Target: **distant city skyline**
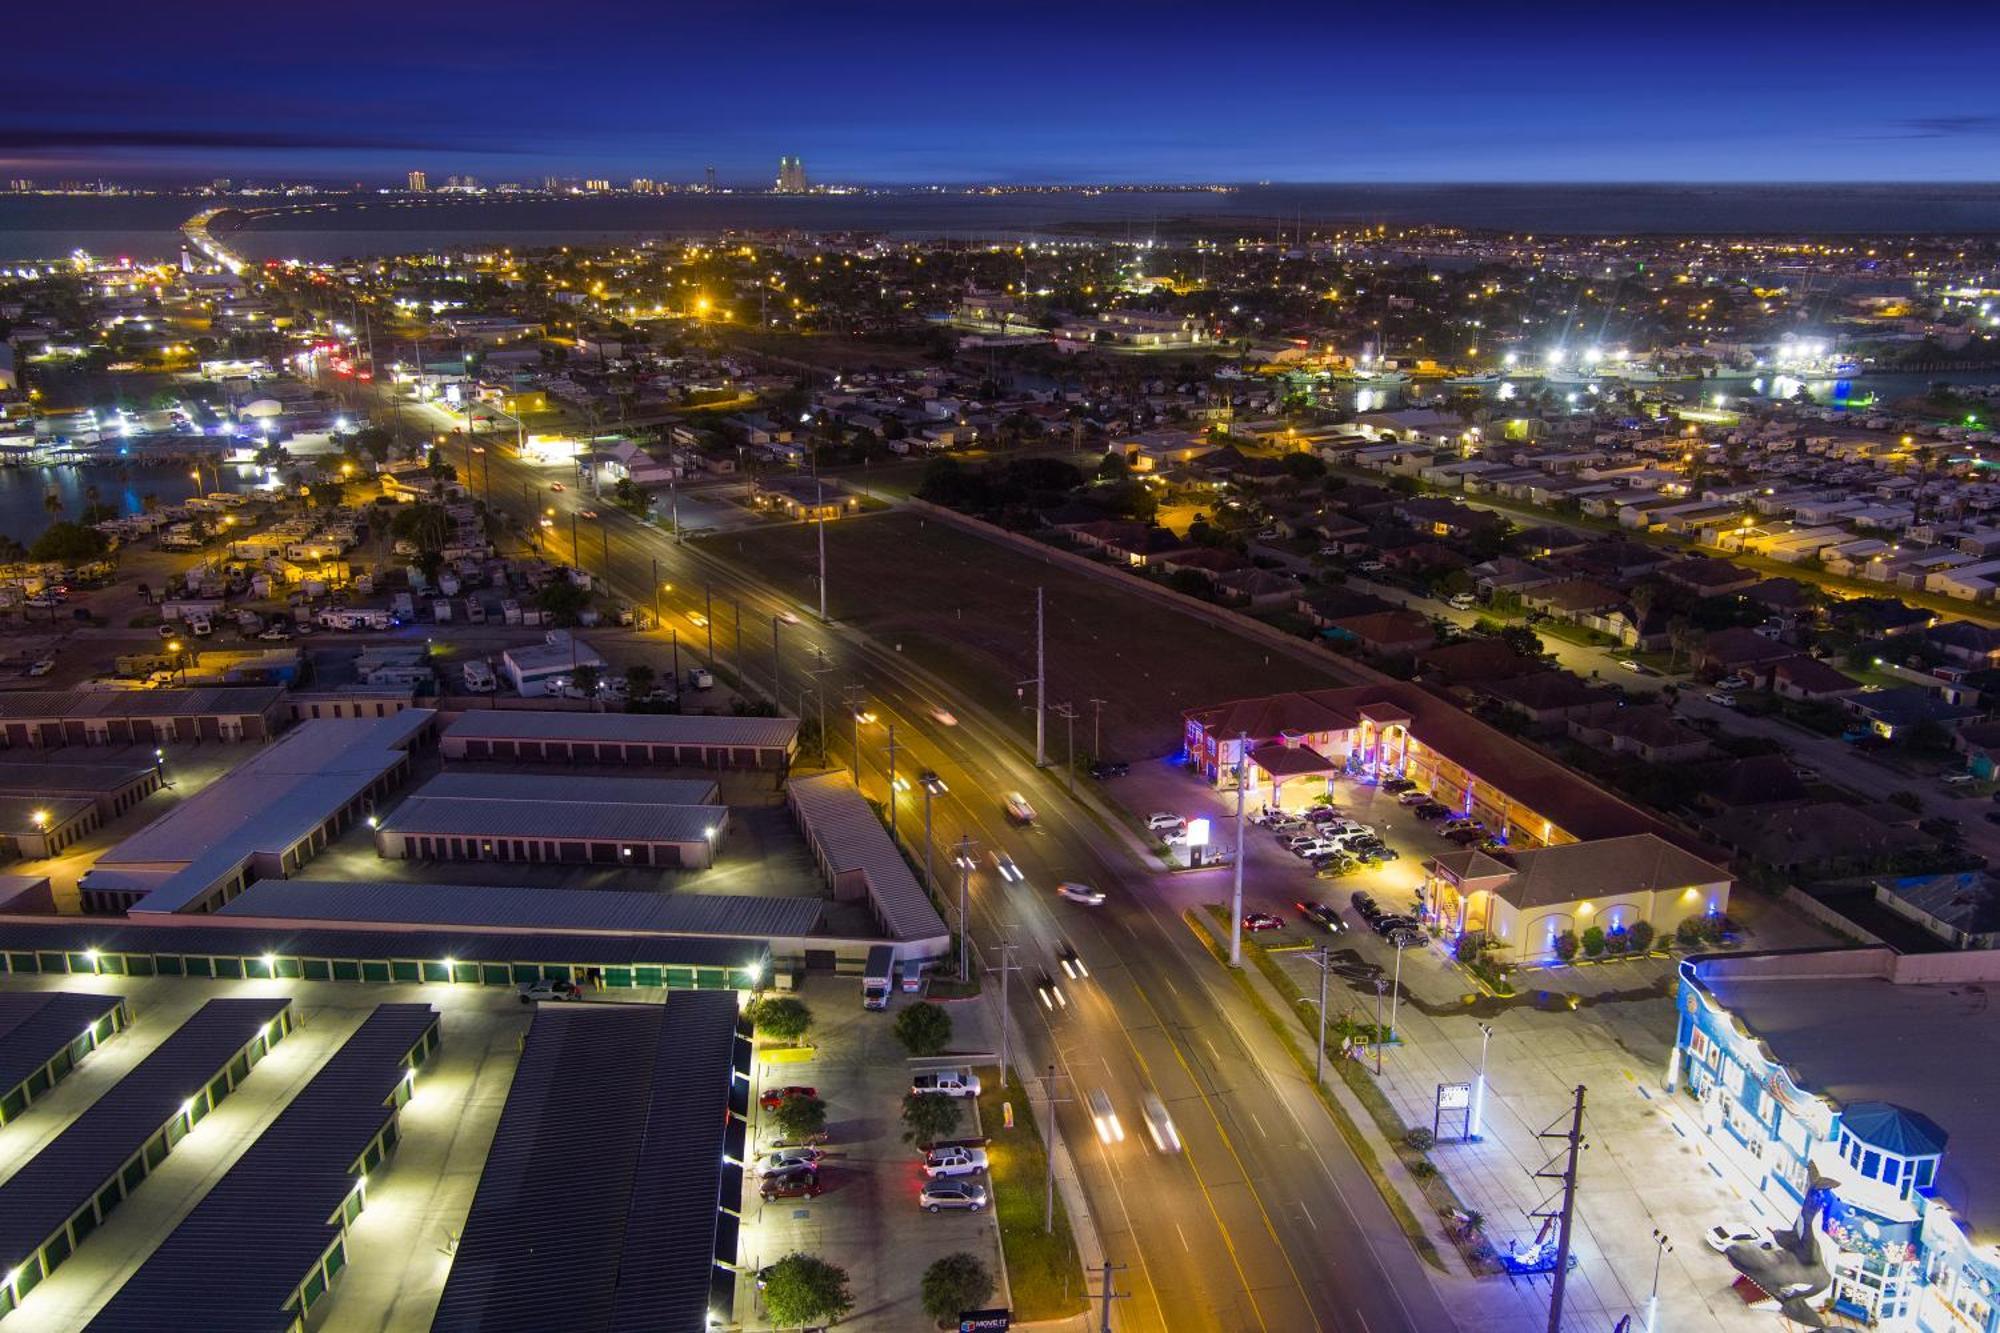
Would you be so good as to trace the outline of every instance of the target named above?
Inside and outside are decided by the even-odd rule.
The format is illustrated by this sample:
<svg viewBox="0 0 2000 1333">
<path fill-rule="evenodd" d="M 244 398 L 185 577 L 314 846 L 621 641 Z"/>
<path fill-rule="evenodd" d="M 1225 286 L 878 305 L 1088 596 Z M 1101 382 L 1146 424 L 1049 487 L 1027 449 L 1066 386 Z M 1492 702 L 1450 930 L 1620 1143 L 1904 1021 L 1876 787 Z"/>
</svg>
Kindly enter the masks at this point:
<svg viewBox="0 0 2000 1333">
<path fill-rule="evenodd" d="M 10 108 L 0 114 L 0 177 L 193 183 L 219 176 L 389 185 L 413 171 L 537 183 L 548 175 L 697 182 L 712 164 L 722 185 L 770 187 L 781 155 L 810 161 L 814 183 L 902 183 L 1991 180 L 2000 174 L 2000 108 L 1985 89 L 2000 16 L 1983 9 L 1907 22 L 1878 6 L 1831 0 L 1809 11 L 1697 3 L 1661 15 L 1557 2 L 1528 11 L 1449 3 L 1429 9 L 1420 31 L 1400 12 L 1253 4 L 1220 12 L 1123 4 L 927 7 L 887 0 L 858 15 L 813 7 L 697 4 L 596 16 L 496 0 L 471 27 L 445 8 L 256 9 L 222 0 L 168 60 L 144 42 L 105 41 L 121 22 L 155 22 L 155 10 L 113 2 L 91 17 L 47 6 L 11 16 Z"/>
</svg>

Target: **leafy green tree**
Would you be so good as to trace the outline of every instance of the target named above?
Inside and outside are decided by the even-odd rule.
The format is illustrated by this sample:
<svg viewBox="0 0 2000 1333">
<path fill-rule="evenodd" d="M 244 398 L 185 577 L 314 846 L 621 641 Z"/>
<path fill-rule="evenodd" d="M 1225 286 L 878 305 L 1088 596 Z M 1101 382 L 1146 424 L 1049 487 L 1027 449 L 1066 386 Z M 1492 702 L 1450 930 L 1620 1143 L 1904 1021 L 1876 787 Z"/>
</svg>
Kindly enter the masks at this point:
<svg viewBox="0 0 2000 1333">
<path fill-rule="evenodd" d="M 958 1099 L 939 1093 L 913 1093 L 905 1095 L 902 1111 L 905 1141 L 917 1144 L 926 1144 L 949 1138 L 956 1132 L 961 1122 L 962 1114 Z"/>
<path fill-rule="evenodd" d="M 1519 655 L 1527 657 L 1541 657 L 1545 650 L 1543 642 L 1527 625 L 1509 625 L 1499 631 L 1498 637 L 1506 646 Z"/>
<path fill-rule="evenodd" d="M 595 664 L 583 663 L 576 666 L 572 674 L 572 684 L 586 698 L 594 699 L 597 695 L 602 682 L 600 669 Z"/>
<path fill-rule="evenodd" d="M 822 1098 L 795 1095 L 784 1098 L 769 1113 L 771 1120 L 783 1137 L 793 1140 L 801 1140 L 824 1132 L 827 1120 L 826 1104 Z"/>
<path fill-rule="evenodd" d="M 921 1285 L 921 1298 L 924 1310 L 943 1326 L 949 1326 L 961 1312 L 982 1308 L 992 1295 L 995 1285 L 993 1275 L 977 1256 L 967 1252 L 954 1252 L 932 1263 L 924 1272 Z"/>
<path fill-rule="evenodd" d="M 801 999 L 791 996 L 773 996 L 758 1001 L 751 1011 L 753 1022 L 759 1031 L 780 1042 L 791 1043 L 802 1039 L 812 1026 L 813 1016 L 809 1006 Z"/>
<path fill-rule="evenodd" d="M 546 584 L 536 595 L 537 606 L 546 614 L 552 616 L 558 625 L 575 625 L 581 611 L 589 605 L 590 595 L 581 588 L 565 579 L 558 578 Z"/>
<path fill-rule="evenodd" d="M 938 1004 L 922 1001 L 905 1009 L 897 1015 L 893 1025 L 894 1034 L 910 1055 L 920 1057 L 934 1056 L 943 1052 L 951 1040 L 953 1025 L 950 1015 Z"/>
<path fill-rule="evenodd" d="M 779 1328 L 832 1324 L 844 1316 L 854 1307 L 848 1275 L 844 1269 L 814 1256 L 796 1252 L 785 1256 L 765 1271 L 764 1299 L 767 1313 L 772 1325 Z"/>
<path fill-rule="evenodd" d="M 109 548 L 108 539 L 94 528 L 67 520 L 54 523 L 29 546 L 28 553 L 35 561 L 74 565 L 101 557 Z"/>
<path fill-rule="evenodd" d="M 1593 925 L 1584 930 L 1581 939 L 1582 947 L 1587 956 L 1594 958 L 1604 954 L 1606 946 L 1606 936 L 1604 930 L 1600 927 Z"/>
<path fill-rule="evenodd" d="M 627 668 L 625 674 L 629 696 L 633 698 L 644 696 L 656 688 L 657 682 L 657 674 L 653 667 L 639 662 Z"/>
</svg>

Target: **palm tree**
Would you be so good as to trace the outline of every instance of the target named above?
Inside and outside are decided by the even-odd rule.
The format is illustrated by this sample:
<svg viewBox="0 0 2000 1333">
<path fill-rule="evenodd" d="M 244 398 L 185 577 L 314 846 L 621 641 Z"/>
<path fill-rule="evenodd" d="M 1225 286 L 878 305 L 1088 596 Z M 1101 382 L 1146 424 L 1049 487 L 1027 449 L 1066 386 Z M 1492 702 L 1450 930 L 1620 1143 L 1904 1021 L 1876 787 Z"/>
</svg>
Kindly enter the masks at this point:
<svg viewBox="0 0 2000 1333">
<path fill-rule="evenodd" d="M 63 503 L 60 495 L 54 488 L 45 492 L 44 507 L 53 521 L 61 515 L 63 507 Z"/>
</svg>

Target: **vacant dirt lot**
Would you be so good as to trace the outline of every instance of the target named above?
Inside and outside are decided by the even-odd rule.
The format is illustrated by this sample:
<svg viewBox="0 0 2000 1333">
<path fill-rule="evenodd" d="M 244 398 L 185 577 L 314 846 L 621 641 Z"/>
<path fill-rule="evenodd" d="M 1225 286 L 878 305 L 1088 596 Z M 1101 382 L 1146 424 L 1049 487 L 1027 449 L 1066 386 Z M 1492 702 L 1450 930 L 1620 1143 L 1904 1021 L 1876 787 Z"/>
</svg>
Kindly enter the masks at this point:
<svg viewBox="0 0 2000 1333">
<path fill-rule="evenodd" d="M 1276 691 L 1344 684 L 1333 673 L 1244 641 L 1144 596 L 935 521 L 899 512 L 843 521 L 827 525 L 831 614 L 910 655 L 1001 715 L 1017 710 L 1015 683 L 1033 675 L 1035 588 L 1046 588 L 1048 702 L 1075 704 L 1077 753 L 1091 751 L 1092 699 L 1101 699 L 1104 754 L 1140 760 L 1179 749 L 1183 708 Z M 769 582 L 806 602 L 815 601 L 816 537 L 811 526 L 731 534 L 727 559 L 756 569 Z M 1050 720 L 1050 753 L 1059 760 L 1066 740 L 1063 722 Z"/>
</svg>

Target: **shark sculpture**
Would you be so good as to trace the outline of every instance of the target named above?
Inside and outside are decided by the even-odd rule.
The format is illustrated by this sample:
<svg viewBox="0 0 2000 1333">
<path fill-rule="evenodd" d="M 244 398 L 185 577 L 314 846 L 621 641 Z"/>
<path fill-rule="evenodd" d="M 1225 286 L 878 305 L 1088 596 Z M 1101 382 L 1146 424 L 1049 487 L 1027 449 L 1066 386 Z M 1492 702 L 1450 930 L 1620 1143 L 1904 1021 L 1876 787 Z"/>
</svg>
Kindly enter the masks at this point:
<svg viewBox="0 0 2000 1333">
<path fill-rule="evenodd" d="M 1819 1329 L 1830 1327 L 1811 1306 L 1811 1299 L 1826 1290 L 1832 1279 L 1821 1254 L 1819 1236 L 1815 1223 L 1837 1181 L 1822 1176 L 1809 1166 L 1810 1178 L 1798 1218 L 1790 1229 L 1770 1232 L 1768 1239 L 1732 1245 L 1723 1253 L 1733 1267 L 1780 1303 L 1780 1310 L 1787 1319 L 1806 1328 Z"/>
</svg>

